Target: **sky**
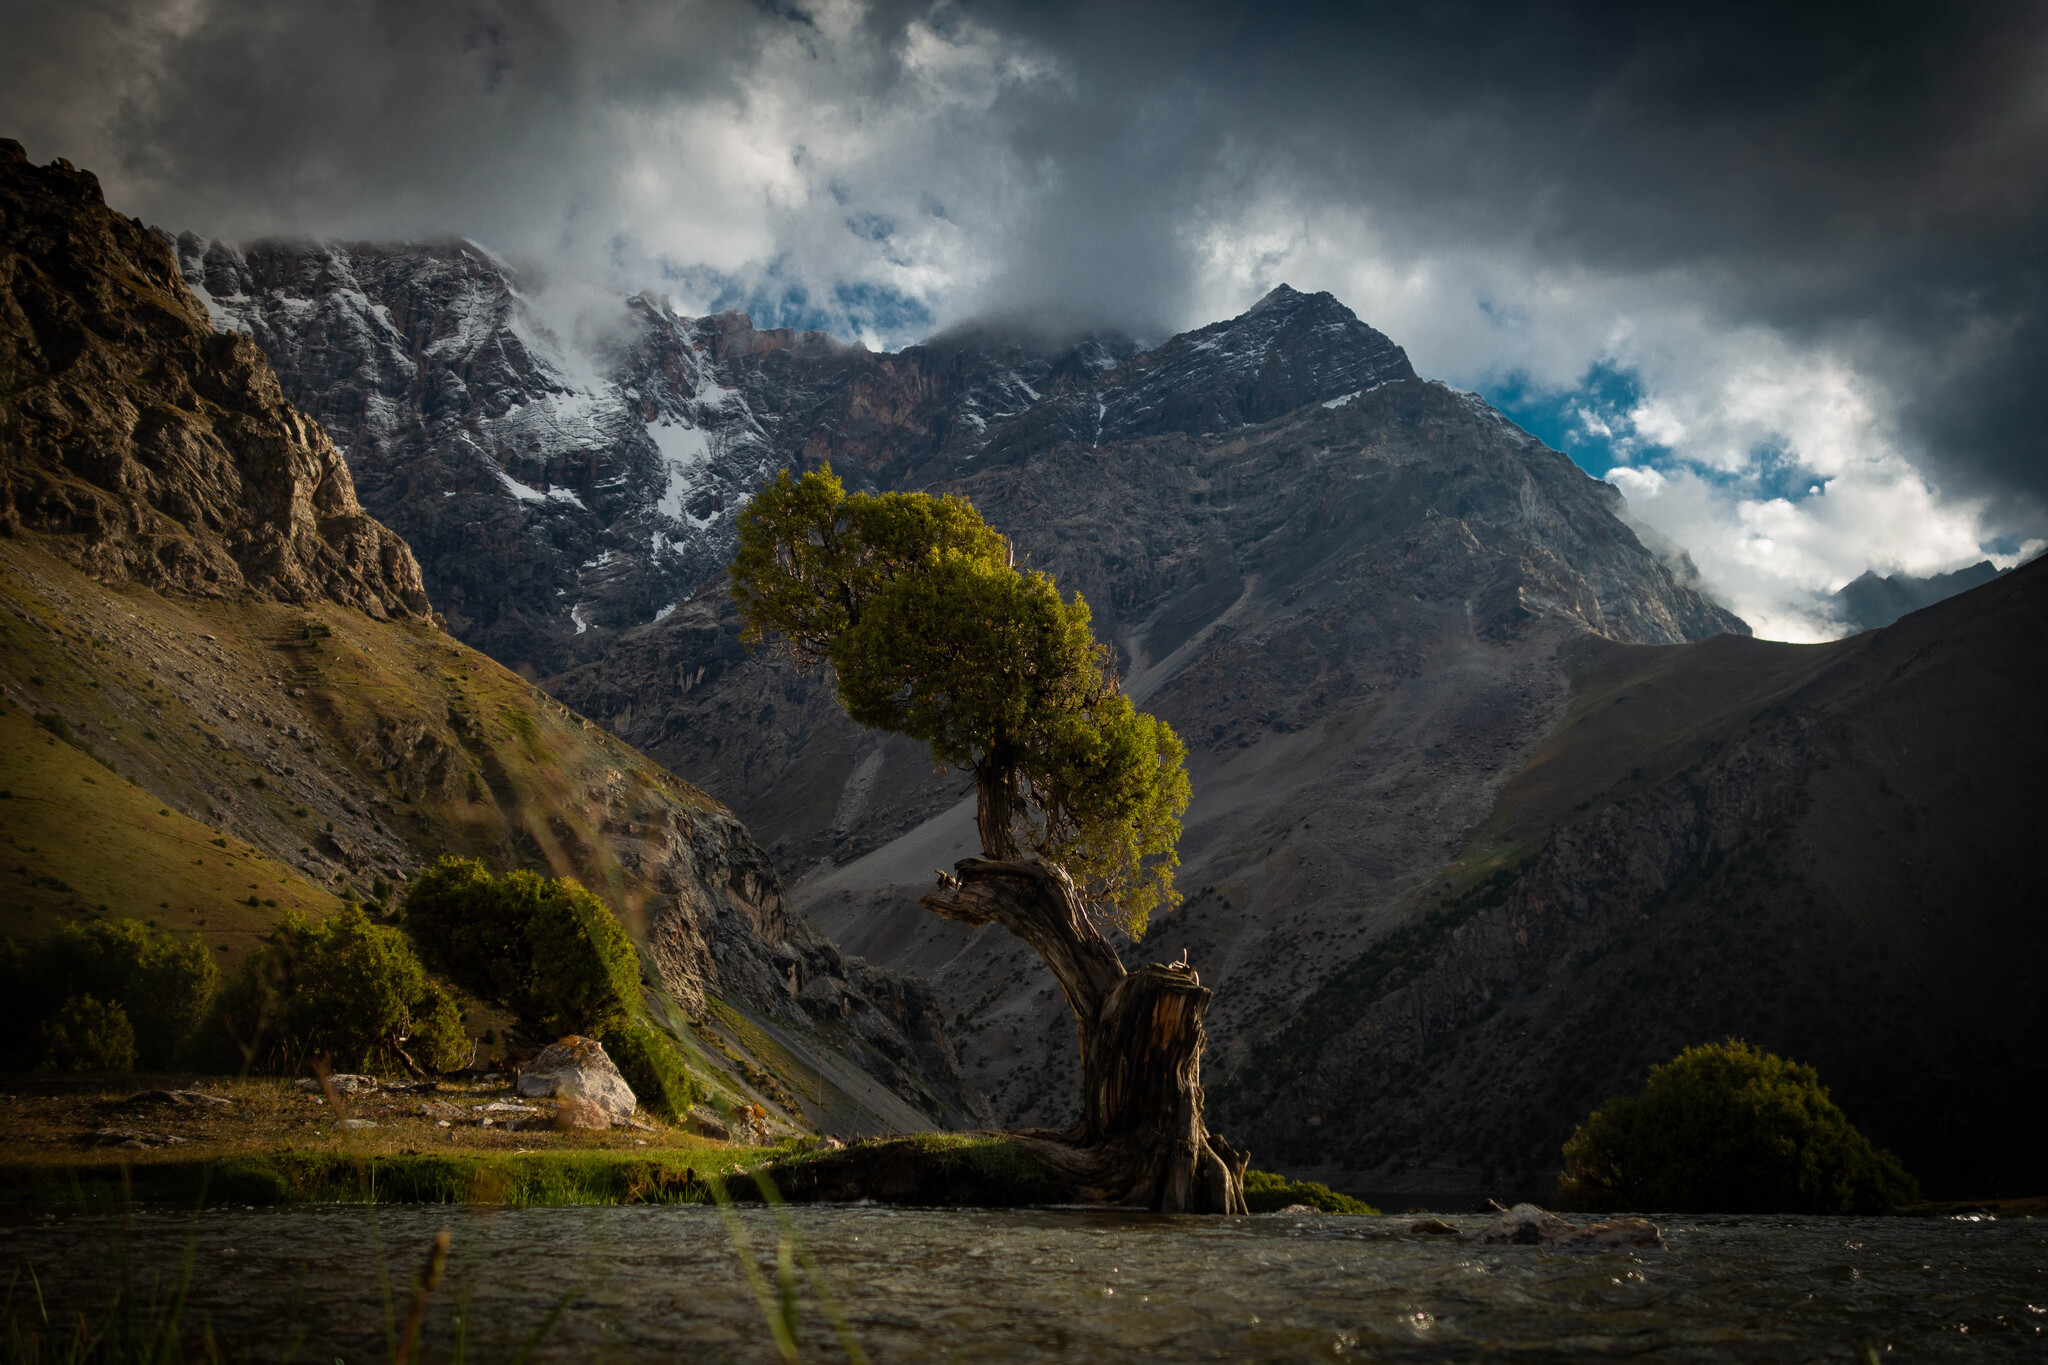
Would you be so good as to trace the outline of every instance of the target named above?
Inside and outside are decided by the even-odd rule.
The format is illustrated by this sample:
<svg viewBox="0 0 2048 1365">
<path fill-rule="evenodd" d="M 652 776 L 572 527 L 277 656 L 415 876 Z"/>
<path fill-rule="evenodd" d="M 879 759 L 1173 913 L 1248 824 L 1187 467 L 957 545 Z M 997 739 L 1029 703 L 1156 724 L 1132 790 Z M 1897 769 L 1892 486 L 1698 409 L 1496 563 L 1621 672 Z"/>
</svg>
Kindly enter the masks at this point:
<svg viewBox="0 0 2048 1365">
<path fill-rule="evenodd" d="M 1824 596 L 1866 569 L 1923 574 L 2035 554 L 2048 526 L 2048 5 L 2014 4 L 1238 4 L 543 0 L 257 3 L 253 0 L 0 0 L 0 134 L 98 172 L 112 204 L 156 224 L 239 241 L 273 233 L 366 239 L 467 235 L 522 264 L 545 292 L 663 289 L 688 311 L 746 307 L 760 324 L 813 325 L 889 349 L 990 314 L 1156 337 L 1239 313 L 1277 283 L 1327 290 L 1407 348 L 1419 372 L 1477 392 L 1625 493 L 1634 520 L 1689 553 L 1708 589 L 1772 639 L 1831 637 Z"/>
</svg>

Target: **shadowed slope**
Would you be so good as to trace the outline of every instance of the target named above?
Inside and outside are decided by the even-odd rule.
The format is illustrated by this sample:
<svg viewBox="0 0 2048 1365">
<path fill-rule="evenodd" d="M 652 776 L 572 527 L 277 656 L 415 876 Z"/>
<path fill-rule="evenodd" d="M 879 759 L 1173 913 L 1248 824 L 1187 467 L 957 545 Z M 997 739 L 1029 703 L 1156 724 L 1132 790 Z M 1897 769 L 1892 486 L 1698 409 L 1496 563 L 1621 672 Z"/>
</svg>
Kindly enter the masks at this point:
<svg viewBox="0 0 2048 1365">
<path fill-rule="evenodd" d="M 1576 1120 L 1684 1046 L 1730 1034 L 1816 1066 L 1851 1119 L 1938 1192 L 2018 1193 L 2039 1183 L 2048 1005 L 2037 980 L 2048 942 L 2035 883 L 2048 729 L 2037 687 L 2048 661 L 2048 563 L 2037 562 L 1877 632 L 1821 646 L 1791 646 L 1727 638 L 1657 649 L 1586 641 L 1574 650 L 1570 712 L 1505 787 L 1492 815 L 1427 909 L 1344 964 L 1246 1066 L 1218 1085 L 1220 1113 L 1257 1137 L 1253 1148 L 1379 1188 L 1539 1182 Z"/>
</svg>

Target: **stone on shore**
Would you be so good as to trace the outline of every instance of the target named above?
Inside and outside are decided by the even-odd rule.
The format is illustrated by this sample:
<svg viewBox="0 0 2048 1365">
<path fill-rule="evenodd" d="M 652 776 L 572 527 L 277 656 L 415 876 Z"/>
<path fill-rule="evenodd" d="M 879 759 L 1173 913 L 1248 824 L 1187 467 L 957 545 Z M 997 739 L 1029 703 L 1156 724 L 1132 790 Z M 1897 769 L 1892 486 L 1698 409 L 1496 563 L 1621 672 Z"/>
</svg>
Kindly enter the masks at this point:
<svg viewBox="0 0 2048 1365">
<path fill-rule="evenodd" d="M 516 1088 L 519 1095 L 528 1098 L 578 1098 L 589 1101 L 610 1118 L 631 1116 L 637 1109 L 636 1096 L 598 1041 L 572 1034 L 547 1047 L 521 1069 Z"/>
<path fill-rule="evenodd" d="M 555 1127 L 563 1131 L 609 1129 L 612 1125 L 612 1118 L 594 1102 L 579 1096 L 570 1096 L 559 1101 L 553 1116 Z"/>
</svg>

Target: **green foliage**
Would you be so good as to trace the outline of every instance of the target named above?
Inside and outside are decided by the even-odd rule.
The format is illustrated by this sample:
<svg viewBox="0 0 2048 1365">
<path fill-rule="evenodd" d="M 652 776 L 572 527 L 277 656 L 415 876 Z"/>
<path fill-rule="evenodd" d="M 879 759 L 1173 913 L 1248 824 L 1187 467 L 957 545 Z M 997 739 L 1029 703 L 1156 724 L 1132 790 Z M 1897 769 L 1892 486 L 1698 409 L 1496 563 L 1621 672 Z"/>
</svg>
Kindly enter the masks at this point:
<svg viewBox="0 0 2048 1365">
<path fill-rule="evenodd" d="M 732 584 L 749 644 L 779 635 L 800 668 L 832 666 L 842 707 L 855 722 L 925 741 L 937 762 L 965 767 L 976 776 L 984 854 L 1003 859 L 1027 848 L 1069 872 L 1083 896 L 1133 938 L 1141 936 L 1151 909 L 1178 901 L 1172 885 L 1181 815 L 1189 798 L 1184 747 L 1166 724 L 1136 711 L 1116 687 L 1107 649 L 1092 637 L 1089 608 L 1079 595 L 1065 602 L 1047 574 L 1017 571 L 1008 544 L 963 499 L 917 494 L 847 495 L 828 467 L 799 477 L 782 470 L 741 513 Z"/>
<path fill-rule="evenodd" d="M 477 861 L 444 857 L 414 880 L 405 898 L 405 923 L 427 960 L 471 993 L 513 1012 L 527 1031 L 551 1038 L 573 1033 L 602 1038 L 632 1019 L 639 994 L 639 960 L 630 940 L 605 903 L 572 881 L 551 879 L 522 871 L 495 878 Z"/>
<path fill-rule="evenodd" d="M 1318 1182 L 1296 1181 L 1274 1173 L 1250 1169 L 1245 1172 L 1244 1190 L 1247 1207 L 1251 1213 L 1273 1212 L 1297 1204 L 1305 1204 L 1327 1213 L 1351 1215 L 1377 1215 L 1379 1210 L 1362 1201 L 1335 1191 Z"/>
<path fill-rule="evenodd" d="M 65 1073 L 120 1072 L 133 1070 L 137 1056 L 135 1032 L 128 1017 L 118 1004 L 103 1002 L 88 994 L 71 995 L 42 1026 L 38 1035 L 42 1056 L 39 1071 Z"/>
<path fill-rule="evenodd" d="M 691 1105 L 705 1098 L 703 1091 L 689 1074 L 683 1059 L 673 1042 L 659 1030 L 637 1022 L 619 1025 L 599 1040 L 644 1109 L 675 1122 L 685 1117 Z"/>
<path fill-rule="evenodd" d="M 1839 1213 L 1886 1210 L 1918 1199 L 1918 1185 L 1891 1152 L 1875 1148 L 1834 1104 L 1814 1069 L 1733 1040 L 1688 1048 L 1672 1061 L 1651 1070 L 1644 1094 L 1612 1100 L 1593 1113 L 1565 1144 L 1561 1195 L 1574 1206 L 1700 1212 Z"/>
<path fill-rule="evenodd" d="M 457 1003 L 431 978 L 406 939 L 397 930 L 373 924 L 358 905 L 349 903 L 317 925 L 291 914 L 277 925 L 269 945 L 249 958 L 231 996 L 229 1014 L 236 1032 L 254 1052 L 253 1061 L 281 1070 L 297 1070 L 310 1058 L 325 1055 L 338 1070 L 388 1070 L 409 1058 L 424 1070 L 451 1070 L 466 1063 L 472 1050 Z"/>
<path fill-rule="evenodd" d="M 119 1009 L 131 1033 L 132 1064 L 163 1070 L 187 1056 L 210 1012 L 220 983 L 218 970 L 200 939 L 153 931 L 133 919 L 65 923 L 48 938 L 22 948 L 10 948 L 0 966 L 0 989 L 8 1038 L 27 1038 L 73 996 L 86 996 Z"/>
</svg>

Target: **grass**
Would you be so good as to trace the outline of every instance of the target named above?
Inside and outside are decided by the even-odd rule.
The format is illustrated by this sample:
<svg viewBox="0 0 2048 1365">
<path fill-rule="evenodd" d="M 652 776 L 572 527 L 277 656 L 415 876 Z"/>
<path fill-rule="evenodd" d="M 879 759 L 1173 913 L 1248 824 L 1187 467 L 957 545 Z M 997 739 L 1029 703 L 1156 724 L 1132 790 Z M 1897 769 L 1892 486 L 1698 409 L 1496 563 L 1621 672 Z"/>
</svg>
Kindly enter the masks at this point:
<svg viewBox="0 0 2048 1365">
<path fill-rule="evenodd" d="M 74 745 L 60 740 L 20 710 L 0 700 L 0 768 L 4 768 L 6 797 L 0 800 L 0 936 L 30 940 L 65 922 L 126 914 L 168 931 L 199 934 L 223 952 L 223 964 L 246 953 L 287 910 L 318 918 L 340 904 L 332 892 L 252 845 L 218 836 L 212 828 L 173 810 Z"/>
<path fill-rule="evenodd" d="M 1380 1210 L 1360 1200 L 1333 1190 L 1318 1182 L 1291 1180 L 1282 1175 L 1258 1170 L 1247 1170 L 1245 1176 L 1245 1193 L 1248 1210 L 1253 1213 L 1275 1212 L 1295 1205 L 1307 1205 L 1325 1213 L 1367 1216 L 1378 1215 Z"/>
<path fill-rule="evenodd" d="M 528 1101 L 544 1111 L 517 1129 L 475 1126 L 474 1115 L 445 1128 L 415 1111 L 426 1098 L 465 1109 L 507 1096 L 501 1086 L 447 1087 L 432 1096 L 381 1093 L 344 1100 L 340 1115 L 324 1099 L 277 1078 L 200 1082 L 202 1089 L 232 1101 L 232 1108 L 175 1106 L 149 1100 L 151 1089 L 192 1085 L 190 1077 L 141 1077 L 72 1082 L 55 1079 L 16 1084 L 0 1117 L 0 1200 L 33 1203 L 131 1197 L 154 1201 L 258 1204 L 343 1202 L 561 1204 L 702 1201 L 702 1179 L 787 1155 L 794 1149 L 735 1147 L 656 1122 L 650 1130 L 556 1131 L 547 1125 L 547 1101 Z M 155 1145 L 142 1149 L 111 1147 L 93 1135 L 103 1130 L 141 1134 Z M 373 1128 L 339 1129 L 340 1117 L 371 1120 Z"/>
<path fill-rule="evenodd" d="M 643 946 L 658 880 L 643 874 L 697 818 L 724 808 L 506 668 L 422 622 L 380 622 L 341 605 L 191 600 L 93 580 L 25 534 L 0 545 L 0 791 L 0 935 L 33 940 L 73 917 L 127 917 L 202 937 L 231 966 L 290 908 L 319 919 L 348 887 L 376 900 L 379 885 L 446 852 L 577 879 L 604 899 Z M 774 1048 L 735 1063 L 767 1078 L 752 1087 L 778 1102 L 812 1084 L 812 1070 Z M 713 1089 L 745 1093 L 720 1059 L 699 1055 Z"/>
</svg>

